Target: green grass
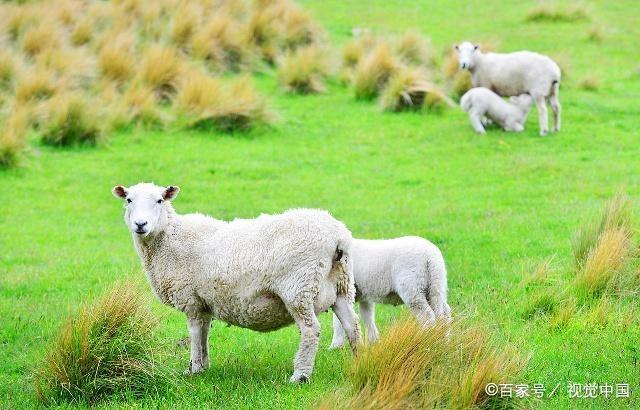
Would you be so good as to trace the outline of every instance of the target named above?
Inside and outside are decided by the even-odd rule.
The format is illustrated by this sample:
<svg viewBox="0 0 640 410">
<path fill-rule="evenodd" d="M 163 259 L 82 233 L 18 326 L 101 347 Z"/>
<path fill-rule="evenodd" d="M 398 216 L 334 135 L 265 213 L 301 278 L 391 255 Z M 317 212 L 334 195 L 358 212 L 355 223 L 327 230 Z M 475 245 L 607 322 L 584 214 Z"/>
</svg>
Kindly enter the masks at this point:
<svg viewBox="0 0 640 410">
<path fill-rule="evenodd" d="M 558 394 L 537 404 L 550 408 L 609 406 L 615 408 L 640 406 L 638 297 L 615 298 L 610 314 L 621 315 L 634 309 L 636 319 L 630 327 L 622 317 L 596 325 L 588 322 L 588 315 L 577 312 L 567 326 L 553 327 L 545 314 L 526 319 L 524 313 L 535 293 L 520 284 L 527 269 L 555 254 L 560 276 L 568 283 L 573 269 L 571 241 L 577 229 L 595 216 L 607 199 L 623 187 L 636 207 L 640 206 L 639 113 L 640 77 L 637 73 L 637 40 L 640 35 L 634 1 L 588 2 L 591 16 L 616 29 L 600 44 L 585 40 L 590 22 L 525 22 L 527 12 L 536 2 L 500 3 L 449 1 L 427 2 L 308 0 L 301 3 L 326 28 L 334 45 L 343 44 L 354 25 L 385 33 L 401 33 L 412 27 L 431 37 L 436 51 L 462 39 L 498 41 L 500 50 L 531 49 L 570 61 L 561 89 L 564 128 L 559 134 L 540 139 L 535 109 L 522 135 L 494 131 L 481 137 L 472 132 L 467 116 L 458 109 L 436 114 L 412 113 L 381 113 L 375 103 L 355 100 L 352 91 L 330 82 L 326 94 L 314 96 L 286 95 L 272 73 L 255 78 L 258 86 L 269 98 L 280 119 L 273 126 L 233 135 L 203 132 L 131 130 L 114 135 L 105 147 L 54 148 L 34 141 L 22 168 L 0 171 L 0 395 L 0 407 L 23 408 L 36 406 L 31 372 L 66 316 L 77 310 L 80 301 L 91 301 L 117 279 L 133 276 L 146 281 L 122 218 L 122 205 L 110 195 L 111 186 L 146 181 L 178 185 L 183 189 L 174 206 L 181 212 L 201 211 L 219 218 L 249 217 L 301 206 L 326 208 L 350 227 L 356 237 L 376 238 L 415 234 L 427 237 L 440 246 L 449 265 L 450 302 L 455 314 L 470 316 L 498 338 L 515 344 L 531 357 L 523 382 L 562 386 Z M 174 398 L 160 394 L 135 403 L 157 407 L 194 408 L 208 407 L 299 408 L 313 404 L 343 381 L 346 352 L 328 352 L 331 319 L 322 314 L 322 340 L 311 385 L 291 386 L 287 382 L 298 341 L 297 329 L 291 327 L 266 335 L 215 323 L 211 333 L 212 368 L 202 375 L 180 381 L 186 388 Z M 172 354 L 169 365 L 177 372 L 187 367 L 188 351 L 175 344 L 187 334 L 184 316 L 155 302 L 153 308 L 161 316 L 160 337 Z M 629 383 L 633 387 L 631 400 L 569 399 L 565 389 L 568 382 Z M 382 332 L 399 316 L 401 308 L 381 307 L 378 315 Z M 590 73 L 600 80 L 598 94 L 579 89 L 577 81 Z M 126 404 L 118 400 L 104 406 L 117 407 Z"/>
</svg>

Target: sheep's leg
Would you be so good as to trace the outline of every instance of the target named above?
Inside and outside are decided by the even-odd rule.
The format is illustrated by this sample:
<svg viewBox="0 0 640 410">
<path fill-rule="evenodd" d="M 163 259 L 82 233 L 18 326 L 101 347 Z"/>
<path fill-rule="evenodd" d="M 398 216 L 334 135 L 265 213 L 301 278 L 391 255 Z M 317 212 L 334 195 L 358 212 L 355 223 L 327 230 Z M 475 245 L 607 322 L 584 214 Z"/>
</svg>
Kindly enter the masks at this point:
<svg viewBox="0 0 640 410">
<path fill-rule="evenodd" d="M 202 356 L 203 352 L 202 341 L 202 337 L 203 319 L 200 317 L 188 317 L 187 320 L 188 327 L 191 343 L 189 369 L 185 370 L 185 375 L 198 373 L 205 370 L 202 363 Z"/>
<path fill-rule="evenodd" d="M 540 136 L 545 136 L 548 132 L 548 116 L 546 104 L 546 100 L 544 96 L 536 96 L 535 101 L 539 117 Z"/>
<path fill-rule="evenodd" d="M 368 301 L 360 301 L 360 313 L 367 330 L 367 338 L 370 343 L 373 343 L 377 341 L 379 337 L 379 333 L 375 323 L 375 303 Z"/>
<path fill-rule="evenodd" d="M 486 132 L 482 124 L 481 116 L 474 112 L 470 112 L 469 115 L 472 126 L 477 133 L 481 134 L 485 134 Z"/>
<path fill-rule="evenodd" d="M 211 316 L 208 315 L 203 317 L 201 327 L 201 337 L 202 359 L 202 366 L 205 370 L 210 367 L 208 338 L 209 332 L 211 325 Z"/>
<path fill-rule="evenodd" d="M 419 322 L 426 326 L 433 324 L 435 321 L 435 313 L 429 304 L 425 293 L 413 289 L 411 290 L 407 290 L 403 292 L 399 292 L 399 296 L 411 311 Z"/>
<path fill-rule="evenodd" d="M 559 132 L 561 125 L 561 107 L 558 94 L 559 90 L 556 89 L 552 95 L 550 96 L 549 101 L 551 107 L 554 115 L 554 125 L 553 132 Z"/>
<path fill-rule="evenodd" d="M 360 331 L 358 323 L 358 318 L 354 310 L 354 306 L 351 298 L 345 294 L 339 294 L 333 306 L 333 310 L 340 322 L 348 338 L 352 350 L 355 355 L 360 340 Z"/>
<path fill-rule="evenodd" d="M 294 372 L 290 380 L 291 383 L 303 383 L 308 381 L 313 370 L 316 355 L 320 338 L 320 324 L 315 314 L 312 301 L 307 305 L 288 308 L 298 327 L 301 335 L 301 339 L 299 347 L 294 359 Z"/>
<path fill-rule="evenodd" d="M 338 318 L 334 312 L 333 317 L 333 335 L 331 344 L 329 349 L 335 349 L 343 347 L 345 343 L 345 339 L 346 335 Z"/>
</svg>

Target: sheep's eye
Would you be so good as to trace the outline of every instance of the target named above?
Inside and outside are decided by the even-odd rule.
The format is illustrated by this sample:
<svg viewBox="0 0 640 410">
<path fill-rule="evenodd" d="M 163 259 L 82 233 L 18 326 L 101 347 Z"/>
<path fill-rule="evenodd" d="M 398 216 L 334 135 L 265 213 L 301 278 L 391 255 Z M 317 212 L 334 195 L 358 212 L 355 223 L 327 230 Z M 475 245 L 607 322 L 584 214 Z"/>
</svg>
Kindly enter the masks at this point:
<svg viewBox="0 0 640 410">
<path fill-rule="evenodd" d="M 163 201 L 164 200 L 161 199 L 157 200 L 157 204 L 161 204 Z"/>
<path fill-rule="evenodd" d="M 127 198 L 127 203 L 131 203 L 133 201 L 131 199 Z"/>
</svg>

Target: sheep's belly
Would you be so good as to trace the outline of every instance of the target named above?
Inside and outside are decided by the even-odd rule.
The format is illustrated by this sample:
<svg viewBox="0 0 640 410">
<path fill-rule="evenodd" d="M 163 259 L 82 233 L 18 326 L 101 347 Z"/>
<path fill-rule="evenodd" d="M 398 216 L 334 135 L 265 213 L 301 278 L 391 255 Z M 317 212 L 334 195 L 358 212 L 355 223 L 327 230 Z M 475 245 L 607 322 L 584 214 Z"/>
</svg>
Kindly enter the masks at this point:
<svg viewBox="0 0 640 410">
<path fill-rule="evenodd" d="M 234 309 L 229 305 L 214 310 L 214 316 L 218 319 L 233 325 L 258 331 L 265 332 L 276 330 L 285 326 L 292 324 L 294 321 L 281 299 L 274 295 L 260 295 L 245 303 L 239 303 Z"/>
</svg>

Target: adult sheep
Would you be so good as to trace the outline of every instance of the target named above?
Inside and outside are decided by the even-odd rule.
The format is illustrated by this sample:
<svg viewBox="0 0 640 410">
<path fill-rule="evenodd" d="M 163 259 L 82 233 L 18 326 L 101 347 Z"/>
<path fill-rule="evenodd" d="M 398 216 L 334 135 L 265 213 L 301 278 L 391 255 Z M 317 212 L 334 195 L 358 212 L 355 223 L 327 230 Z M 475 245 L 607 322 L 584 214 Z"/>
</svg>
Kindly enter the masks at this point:
<svg viewBox="0 0 640 410">
<path fill-rule="evenodd" d="M 528 51 L 519 51 L 506 54 L 492 53 L 484 53 L 480 51 L 478 46 L 466 41 L 455 46 L 459 60 L 460 68 L 468 70 L 472 73 L 472 83 L 474 87 L 486 87 L 503 97 L 510 96 L 516 96 L 527 93 L 532 97 L 536 105 L 539 116 L 540 135 L 545 136 L 548 131 L 548 118 L 546 104 L 548 100 L 554 114 L 554 132 L 560 131 L 561 121 L 561 106 L 559 100 L 559 88 L 561 77 L 561 71 L 557 64 L 547 56 Z"/>
<path fill-rule="evenodd" d="M 450 315 L 450 308 L 447 302 L 447 272 L 443 257 L 437 246 L 424 238 L 413 236 L 408 236 L 387 240 L 369 240 L 353 239 L 352 256 L 354 263 L 354 275 L 356 290 L 356 298 L 360 306 L 360 314 L 367 330 L 368 341 L 375 342 L 379 335 L 375 322 L 375 303 L 398 305 L 404 303 L 411 311 L 419 322 L 426 326 L 431 324 L 437 319 L 448 319 Z M 338 348 L 344 345 L 345 333 L 339 319 L 334 316 L 334 332 L 330 348 Z"/>
<path fill-rule="evenodd" d="M 349 230 L 326 211 L 305 209 L 290 210 L 278 215 L 262 215 L 255 219 L 241 219 L 225 222 L 200 214 L 178 215 L 170 203 L 180 191 L 177 186 L 162 187 L 144 182 L 128 188 L 119 185 L 113 188 L 113 195 L 125 200 L 125 223 L 132 233 L 134 245 L 141 260 L 153 290 L 162 302 L 185 313 L 191 342 L 189 375 L 209 368 L 208 334 L 212 317 L 237 326 L 264 332 L 275 330 L 295 322 L 302 337 L 294 361 L 294 372 L 290 382 L 304 382 L 311 377 L 320 336 L 320 325 L 315 315 L 332 307 L 347 332 L 353 351 L 359 341 L 359 328 L 353 307 L 355 291 L 353 280 L 351 253 L 352 236 Z"/>
</svg>

